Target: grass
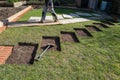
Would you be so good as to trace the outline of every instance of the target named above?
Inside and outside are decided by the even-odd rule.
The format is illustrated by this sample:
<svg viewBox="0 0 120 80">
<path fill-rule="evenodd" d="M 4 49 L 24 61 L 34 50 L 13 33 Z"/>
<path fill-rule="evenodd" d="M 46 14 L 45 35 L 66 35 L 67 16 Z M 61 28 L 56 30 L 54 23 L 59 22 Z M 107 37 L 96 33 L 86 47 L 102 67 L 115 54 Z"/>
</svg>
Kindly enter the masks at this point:
<svg viewBox="0 0 120 80">
<path fill-rule="evenodd" d="M 36 62 L 35 61 L 33 65 L 15 65 L 5 64 L 0 66 L 0 80 L 120 80 L 120 32 L 120 24 L 119 26 L 116 22 L 115 25 L 107 29 L 102 28 L 102 32 L 92 32 L 93 37 L 91 38 L 84 37 L 82 38 L 77 36 L 80 41 L 80 43 L 76 43 L 64 42 L 61 40 L 61 46 L 62 50 L 61 52 L 55 51 L 49 51 L 44 55 L 43 56 L 40 61 Z M 74 32 L 73 28 L 85 28 L 84 24 L 85 25 L 91 24 L 96 21 L 88 21 L 90 22 L 86 22 L 71 24 L 64 25 L 44 26 L 23 27 L 15 28 L 7 28 L 4 32 L 0 34 L 0 45 L 15 45 L 19 42 L 23 42 L 38 43 L 39 47 L 37 53 L 38 55 L 42 51 L 40 48 L 41 44 L 42 36 L 59 36 L 60 38 L 60 31 L 70 31 Z M 30 13 L 29 13 L 29 14 L 33 15 Z"/>
<path fill-rule="evenodd" d="M 104 31 L 100 32 L 94 32 L 91 34 L 95 37 L 91 38 L 82 38 L 78 37 L 80 41 L 80 43 L 76 43 L 62 42 L 62 40 L 61 39 L 61 44 L 62 52 L 52 51 L 47 52 L 39 62 L 36 62 L 32 65 L 10 65 L 6 64 L 0 66 L 0 72 L 1 72 L 0 76 L 0 80 L 49 80 L 87 80 L 91 79 L 96 80 L 104 80 L 108 79 L 115 80 L 119 80 L 120 78 L 120 71 L 119 73 L 120 67 L 120 51 L 119 53 L 120 47 L 120 32 L 119 34 L 120 27 L 117 25 L 107 29 L 101 29 Z M 91 24 L 93 22 L 83 22 L 85 23 L 80 23 L 64 25 L 60 25 L 39 27 L 29 27 L 13 28 L 9 28 L 1 34 L 0 35 L 0 45 L 15 45 L 19 42 L 25 42 L 38 43 L 40 48 L 41 42 L 42 35 L 43 36 L 60 36 L 60 31 L 73 31 L 73 28 L 76 27 L 80 28 L 87 24 Z M 39 48 L 37 53 L 38 55 L 41 51 Z"/>
</svg>

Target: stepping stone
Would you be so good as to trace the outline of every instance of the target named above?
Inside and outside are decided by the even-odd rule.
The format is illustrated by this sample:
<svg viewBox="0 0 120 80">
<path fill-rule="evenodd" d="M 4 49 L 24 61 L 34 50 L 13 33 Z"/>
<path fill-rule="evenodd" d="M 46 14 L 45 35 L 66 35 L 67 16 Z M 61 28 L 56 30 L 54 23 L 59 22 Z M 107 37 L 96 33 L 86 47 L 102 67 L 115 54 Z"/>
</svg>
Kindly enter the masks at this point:
<svg viewBox="0 0 120 80">
<path fill-rule="evenodd" d="M 64 19 L 62 15 L 57 15 L 58 19 L 59 20 L 63 20 Z"/>
<path fill-rule="evenodd" d="M 73 17 L 79 18 L 80 16 L 77 14 L 71 13 L 69 14 Z"/>
<path fill-rule="evenodd" d="M 100 20 L 104 18 L 100 17 L 89 17 L 89 19 L 96 20 Z"/>
<path fill-rule="evenodd" d="M 45 20 L 48 21 L 53 21 L 53 17 L 51 16 L 46 16 Z"/>
<path fill-rule="evenodd" d="M 63 14 L 63 17 L 66 19 L 72 19 L 73 17 L 72 16 L 67 14 Z"/>
<path fill-rule="evenodd" d="M 99 14 L 93 13 L 92 15 L 94 16 L 101 17 L 101 15 Z"/>
<path fill-rule="evenodd" d="M 75 13 L 81 16 L 92 16 L 92 15 L 88 13 L 84 13 L 76 12 Z"/>
<path fill-rule="evenodd" d="M 41 21 L 41 17 L 33 17 L 33 16 L 29 18 L 28 22 L 40 22 Z M 51 16 L 46 16 L 45 22 L 46 21 L 53 21 L 53 17 Z M 63 15 L 57 15 L 58 19 L 60 20 L 65 19 L 61 16 Z"/>
<path fill-rule="evenodd" d="M 41 18 L 42 17 L 33 17 L 33 16 L 29 18 L 28 22 L 40 22 Z"/>
<path fill-rule="evenodd" d="M 41 17 L 30 17 L 28 21 L 29 22 L 40 22 L 41 21 Z M 46 19 L 44 20 L 49 21 L 53 21 L 53 17 L 51 16 L 46 16 Z"/>
<path fill-rule="evenodd" d="M 82 18 L 76 18 L 72 19 L 60 20 L 61 23 L 64 24 L 74 23 L 79 22 L 90 21 L 88 19 Z"/>
</svg>

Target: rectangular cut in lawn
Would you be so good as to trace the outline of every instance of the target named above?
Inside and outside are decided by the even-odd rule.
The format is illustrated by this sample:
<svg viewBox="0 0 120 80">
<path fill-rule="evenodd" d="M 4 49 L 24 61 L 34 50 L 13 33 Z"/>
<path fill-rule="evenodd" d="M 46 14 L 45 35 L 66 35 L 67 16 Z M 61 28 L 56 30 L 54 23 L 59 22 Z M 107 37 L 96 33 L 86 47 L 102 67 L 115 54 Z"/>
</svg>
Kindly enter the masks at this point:
<svg viewBox="0 0 120 80">
<path fill-rule="evenodd" d="M 61 37 L 64 42 L 79 42 L 79 41 L 75 33 L 73 32 L 69 32 L 61 31 Z"/>
<path fill-rule="evenodd" d="M 50 45 L 52 46 L 48 49 L 50 50 L 54 50 L 61 51 L 60 40 L 60 38 L 56 36 L 43 36 L 42 38 L 41 49 L 43 49 L 43 50 L 47 48 L 49 44 Z"/>
<path fill-rule="evenodd" d="M 100 28 L 110 28 L 108 26 L 102 23 L 92 23 L 95 25 Z"/>
<path fill-rule="evenodd" d="M 112 22 L 108 21 L 101 21 L 102 23 L 110 25 L 114 25 Z"/>
<path fill-rule="evenodd" d="M 12 53 L 9 57 L 6 62 L 6 64 L 33 64 L 34 62 L 34 60 L 38 46 L 38 44 L 24 43 L 19 43 L 18 45 L 14 46 Z"/>
<path fill-rule="evenodd" d="M 88 31 L 84 28 L 74 28 L 74 29 L 78 36 L 83 37 L 84 36 L 89 37 L 93 37 L 89 31 Z"/>
<path fill-rule="evenodd" d="M 88 30 L 92 32 L 97 31 L 102 31 L 102 30 L 93 25 L 85 25 L 85 26 Z"/>
</svg>

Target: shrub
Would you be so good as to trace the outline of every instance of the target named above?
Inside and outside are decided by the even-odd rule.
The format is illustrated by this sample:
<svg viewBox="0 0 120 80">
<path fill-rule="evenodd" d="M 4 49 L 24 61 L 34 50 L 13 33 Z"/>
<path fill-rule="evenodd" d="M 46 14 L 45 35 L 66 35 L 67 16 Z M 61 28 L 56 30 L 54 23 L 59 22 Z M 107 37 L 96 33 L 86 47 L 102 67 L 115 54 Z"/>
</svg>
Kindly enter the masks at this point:
<svg viewBox="0 0 120 80">
<path fill-rule="evenodd" d="M 12 2 L 10 3 L 21 1 L 19 0 L 8 0 L 8 2 Z"/>
</svg>

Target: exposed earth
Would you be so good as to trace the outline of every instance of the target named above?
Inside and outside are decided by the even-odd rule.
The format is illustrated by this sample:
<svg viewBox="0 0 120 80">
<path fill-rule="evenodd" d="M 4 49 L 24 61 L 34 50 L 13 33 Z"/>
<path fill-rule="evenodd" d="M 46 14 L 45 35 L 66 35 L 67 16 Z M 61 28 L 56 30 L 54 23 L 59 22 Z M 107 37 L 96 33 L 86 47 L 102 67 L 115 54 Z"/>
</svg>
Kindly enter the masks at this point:
<svg viewBox="0 0 120 80">
<path fill-rule="evenodd" d="M 16 7 L 18 8 L 12 7 L 0 7 L 0 20 L 3 20 L 9 17 L 22 10 L 26 7 L 24 6 L 20 7 Z"/>
</svg>

